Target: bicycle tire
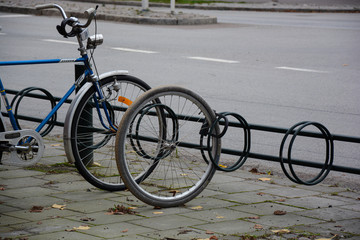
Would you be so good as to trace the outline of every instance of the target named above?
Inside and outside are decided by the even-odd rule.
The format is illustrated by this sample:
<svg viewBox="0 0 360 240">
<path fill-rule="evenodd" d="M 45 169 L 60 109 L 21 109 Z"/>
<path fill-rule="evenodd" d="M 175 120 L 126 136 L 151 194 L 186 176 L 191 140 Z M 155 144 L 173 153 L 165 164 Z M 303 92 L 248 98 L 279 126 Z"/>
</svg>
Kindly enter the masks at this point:
<svg viewBox="0 0 360 240">
<path fill-rule="evenodd" d="M 80 174 L 90 183 L 94 186 L 101 189 L 109 191 L 117 191 L 124 190 L 125 186 L 121 180 L 120 176 L 115 163 L 114 148 L 115 137 L 116 131 L 104 128 L 101 122 L 99 115 L 94 106 L 95 103 L 93 97 L 96 91 L 93 85 L 83 95 L 79 100 L 71 121 L 70 146 L 75 165 Z M 111 122 L 114 126 L 118 126 L 123 113 L 132 102 L 140 95 L 144 92 L 150 89 L 150 86 L 140 79 L 126 75 L 109 76 L 99 81 L 104 94 L 110 96 L 106 102 L 107 108 L 109 109 Z M 105 123 L 109 125 L 102 110 L 101 115 Z M 115 89 L 120 88 L 116 92 Z"/>
<path fill-rule="evenodd" d="M 190 90 L 175 86 L 165 86 L 152 89 L 140 96 L 129 108 L 123 117 L 117 132 L 115 145 L 117 165 L 121 176 L 126 186 L 137 198 L 146 203 L 158 207 L 172 207 L 182 205 L 199 195 L 205 188 L 211 180 L 216 170 L 213 164 L 203 158 L 200 149 L 199 140 L 202 132 L 209 130 L 216 118 L 214 112 L 202 98 Z M 221 151 L 221 143 L 220 139 L 212 136 L 220 134 L 218 125 L 212 134 L 206 134 L 212 141 L 214 159 L 218 159 Z M 132 142 L 141 141 L 141 147 L 154 156 L 149 159 L 149 155 L 140 154 L 132 149 Z M 155 111 L 158 106 L 163 104 L 164 111 Z M 154 111 L 148 111 L 152 104 Z M 159 113 L 165 113 L 165 120 Z M 172 115 L 171 111 L 176 114 L 176 120 Z M 135 135 L 130 131 L 137 129 Z M 162 131 L 166 131 L 165 138 Z"/>
<path fill-rule="evenodd" d="M 0 115 L 0 132 L 5 132 L 5 125 L 4 125 L 2 117 Z M 4 152 L 0 150 L 0 165 L 1 163 L 2 157 L 3 153 Z"/>
</svg>

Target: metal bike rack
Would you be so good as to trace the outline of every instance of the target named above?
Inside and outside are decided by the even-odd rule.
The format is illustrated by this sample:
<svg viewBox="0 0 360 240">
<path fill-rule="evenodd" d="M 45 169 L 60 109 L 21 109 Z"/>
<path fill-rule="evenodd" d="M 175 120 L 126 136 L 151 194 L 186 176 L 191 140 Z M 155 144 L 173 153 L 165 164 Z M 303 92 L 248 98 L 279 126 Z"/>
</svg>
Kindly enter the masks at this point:
<svg viewBox="0 0 360 240">
<path fill-rule="evenodd" d="M 237 156 L 241 156 L 245 154 L 247 158 L 251 158 L 275 162 L 291 164 L 307 167 L 322 169 L 322 171 L 335 171 L 340 172 L 360 175 L 360 168 L 355 168 L 346 166 L 336 165 L 331 162 L 326 164 L 297 159 L 293 159 L 289 160 L 280 156 L 268 155 L 249 151 L 248 153 L 234 149 L 222 148 L 221 152 L 225 154 Z M 247 124 L 248 131 L 256 131 L 274 133 L 283 134 L 286 136 L 294 136 L 295 130 L 290 128 L 291 129 L 261 125 L 251 124 Z M 360 143 L 360 137 L 330 134 L 331 142 L 334 141 L 349 143 Z M 305 136 L 313 138 L 324 138 L 324 131 L 320 129 L 322 133 L 299 130 L 296 134 L 296 136 Z M 309 185 L 314 185 L 320 182 L 325 178 L 327 174 L 319 181 L 310 182 L 302 181 L 295 176 L 293 179 L 286 171 L 285 173 L 289 179 L 297 183 Z M 178 145 L 189 148 L 204 149 L 204 145 L 182 142 Z M 40 94 L 29 93 L 25 96 L 48 100 L 47 96 Z M 183 116 L 177 115 L 176 117 L 181 120 L 195 121 L 199 121 L 199 119 L 195 117 Z M 228 121 L 228 126 L 239 128 L 244 128 L 244 124 L 240 122 L 234 122 Z M 17 117 L 20 119 L 37 122 L 41 122 L 41 119 L 18 115 Z M 8 89 L 6 89 L 6 93 L 16 95 L 19 91 Z M 54 121 L 53 124 L 60 127 L 65 126 L 63 122 Z M 216 121 L 221 125 L 225 124 L 225 120 L 221 119 Z M 148 141 L 157 141 L 157 139 L 141 139 Z M 54 97 L 55 101 L 59 101 L 61 98 Z M 7 112 L 2 112 L 3 116 L 7 116 Z M 125 111 L 125 109 L 120 108 L 116 110 Z M 72 100 L 67 100 L 66 103 L 71 103 Z M 315 124 L 312 122 L 305 122 L 311 124 Z M 320 124 L 323 128 L 326 128 Z"/>
</svg>

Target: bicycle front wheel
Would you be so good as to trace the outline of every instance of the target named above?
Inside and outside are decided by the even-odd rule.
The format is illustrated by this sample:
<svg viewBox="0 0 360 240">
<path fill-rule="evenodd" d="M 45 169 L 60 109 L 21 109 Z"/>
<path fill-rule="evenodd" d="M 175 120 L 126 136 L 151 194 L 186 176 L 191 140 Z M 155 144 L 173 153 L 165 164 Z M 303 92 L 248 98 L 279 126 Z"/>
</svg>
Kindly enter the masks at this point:
<svg viewBox="0 0 360 240">
<path fill-rule="evenodd" d="M 115 152 L 114 148 L 116 131 L 109 126 L 109 119 L 113 126 L 118 127 L 121 119 L 124 113 L 127 109 L 138 96 L 150 89 L 150 86 L 141 80 L 127 75 L 116 75 L 100 80 L 101 87 L 106 100 L 105 104 L 108 111 L 108 118 L 103 107 L 98 101 L 95 87 L 93 86 L 88 89 L 78 101 L 77 105 L 71 115 L 70 126 L 70 135 L 67 140 L 70 145 L 67 154 L 68 158 L 73 158 L 76 167 L 81 175 L 91 184 L 103 190 L 114 191 L 124 190 L 125 187 L 120 177 L 115 161 Z"/>
<path fill-rule="evenodd" d="M 208 134 L 209 128 L 216 118 L 214 112 L 200 96 L 184 88 L 173 86 L 166 86 L 153 89 L 140 96 L 129 108 L 123 117 L 117 132 L 115 147 L 118 169 L 127 188 L 139 199 L 148 204 L 159 207 L 170 207 L 182 205 L 194 198 L 205 188 L 212 178 L 215 172 L 215 166 L 202 156 L 200 141 L 201 137 L 211 137 L 213 158 L 218 159 L 221 149 L 220 139 L 211 136 L 219 134 L 219 127 L 214 127 L 214 134 Z"/>
</svg>

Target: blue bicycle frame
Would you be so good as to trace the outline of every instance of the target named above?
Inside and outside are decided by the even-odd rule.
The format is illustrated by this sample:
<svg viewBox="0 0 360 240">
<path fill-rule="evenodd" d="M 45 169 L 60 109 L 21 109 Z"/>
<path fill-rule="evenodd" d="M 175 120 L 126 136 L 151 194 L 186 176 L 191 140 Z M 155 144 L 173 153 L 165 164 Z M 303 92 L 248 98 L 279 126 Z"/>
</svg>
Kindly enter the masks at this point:
<svg viewBox="0 0 360 240">
<path fill-rule="evenodd" d="M 77 86 L 80 86 L 81 82 L 85 79 L 90 78 L 93 82 L 97 92 L 98 96 L 94 96 L 94 100 L 101 123 L 105 129 L 113 129 L 115 132 L 117 128 L 113 125 L 108 111 L 105 102 L 101 100 L 104 98 L 101 90 L 100 85 L 93 73 L 88 61 L 88 57 L 86 54 L 82 57 L 75 59 L 54 59 L 36 60 L 14 61 L 6 61 L 0 62 L 0 66 L 22 65 L 41 64 L 63 63 L 76 62 L 80 62 L 84 63 L 85 67 L 85 71 L 75 82 L 63 97 L 59 101 L 56 105 L 35 130 L 35 131 L 40 132 L 45 125 L 75 90 Z M 11 124 L 14 130 L 19 130 L 19 127 L 16 122 L 15 117 L 12 111 L 12 108 L 7 99 L 5 90 L 0 77 L 0 92 L 10 119 Z M 106 126 L 104 122 L 100 113 L 100 107 L 98 103 L 100 99 L 101 105 L 104 110 L 106 117 L 110 127 Z"/>
</svg>

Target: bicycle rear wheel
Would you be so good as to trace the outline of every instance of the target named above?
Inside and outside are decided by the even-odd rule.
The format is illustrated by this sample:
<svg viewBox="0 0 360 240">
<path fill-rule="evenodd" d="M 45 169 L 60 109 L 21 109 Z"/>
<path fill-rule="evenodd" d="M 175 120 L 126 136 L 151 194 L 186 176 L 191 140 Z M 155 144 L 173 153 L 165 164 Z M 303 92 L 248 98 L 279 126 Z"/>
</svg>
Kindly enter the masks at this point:
<svg viewBox="0 0 360 240">
<path fill-rule="evenodd" d="M 208 131 L 215 118 L 214 112 L 200 96 L 184 88 L 173 86 L 166 86 L 150 90 L 137 99 L 129 108 L 122 119 L 117 133 L 115 146 L 118 169 L 127 188 L 139 199 L 148 204 L 159 207 L 170 207 L 182 205 L 194 198 L 205 188 L 212 178 L 215 172 L 215 165 L 203 158 L 200 148 L 200 137 L 211 137 L 213 158 L 218 159 L 221 149 L 220 139 L 209 136 Z M 214 129 L 214 135 L 219 134 L 219 129 L 217 125 Z"/>
<path fill-rule="evenodd" d="M 125 187 L 120 177 L 115 161 L 115 151 L 114 149 L 116 130 L 109 128 L 109 123 L 105 115 L 104 109 L 100 106 L 100 111 L 97 111 L 96 104 L 98 104 L 95 87 L 91 86 L 78 101 L 77 105 L 71 114 L 67 118 L 70 126 L 64 127 L 64 136 L 66 136 L 67 155 L 69 159 L 74 161 L 76 167 L 81 175 L 91 184 L 103 190 L 114 191 L 124 190 Z M 139 95 L 150 89 L 150 86 L 141 80 L 127 75 L 116 75 L 100 80 L 100 84 L 103 92 L 106 97 L 106 104 L 112 124 L 117 127 L 125 111 Z"/>
</svg>

